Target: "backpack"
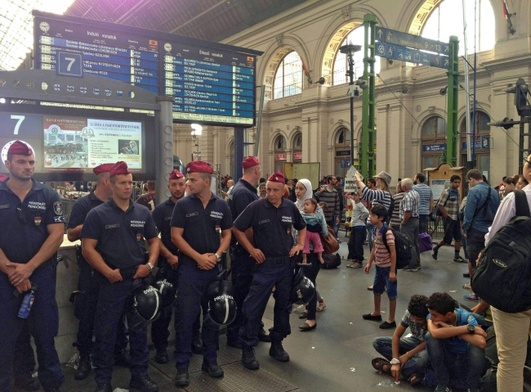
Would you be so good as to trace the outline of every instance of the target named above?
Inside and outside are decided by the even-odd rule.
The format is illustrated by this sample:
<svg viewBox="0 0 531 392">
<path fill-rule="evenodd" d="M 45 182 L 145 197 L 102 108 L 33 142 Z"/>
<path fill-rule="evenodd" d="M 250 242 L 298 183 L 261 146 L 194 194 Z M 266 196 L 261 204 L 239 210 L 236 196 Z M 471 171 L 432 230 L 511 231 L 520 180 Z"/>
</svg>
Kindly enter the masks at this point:
<svg viewBox="0 0 531 392">
<path fill-rule="evenodd" d="M 389 227 L 388 227 L 386 231 L 391 231 L 395 238 L 396 260 L 396 268 L 401 269 L 409 265 L 411 261 L 412 255 L 412 244 L 409 238 L 404 234 Z M 382 240 L 389 253 L 390 249 L 387 243 L 386 235 L 382 234 Z"/>
<path fill-rule="evenodd" d="M 429 214 L 429 219 L 432 221 L 436 221 L 438 217 L 442 216 L 442 212 L 438 209 L 439 202 L 442 196 L 442 194 L 441 194 L 438 199 L 435 203 L 433 207 L 431 212 Z M 448 195 L 443 205 L 443 209 L 445 207 L 449 199 L 450 195 Z M 442 192 L 443 193 L 447 191 L 450 192 L 450 188 L 449 188 Z"/>
<path fill-rule="evenodd" d="M 320 265 L 322 269 L 333 269 L 338 268 L 341 264 L 341 258 L 339 254 L 333 254 L 323 253 L 324 264 Z"/>
<path fill-rule="evenodd" d="M 520 190 L 514 190 L 515 197 L 516 215 L 492 237 L 486 248 L 481 253 L 477 267 L 471 279 L 472 288 L 477 295 L 499 310 L 510 313 L 522 312 L 531 308 L 531 235 L 531 218 L 527 198 L 524 192 Z"/>
</svg>

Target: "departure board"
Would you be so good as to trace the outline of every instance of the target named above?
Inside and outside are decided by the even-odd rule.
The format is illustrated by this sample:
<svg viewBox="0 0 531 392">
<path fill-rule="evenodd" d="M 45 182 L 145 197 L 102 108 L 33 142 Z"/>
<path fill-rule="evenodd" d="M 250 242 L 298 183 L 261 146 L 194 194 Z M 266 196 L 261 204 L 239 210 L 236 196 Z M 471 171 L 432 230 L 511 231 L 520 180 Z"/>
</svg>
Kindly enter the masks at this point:
<svg viewBox="0 0 531 392">
<path fill-rule="evenodd" d="M 128 83 L 160 95 L 159 53 L 158 41 L 155 37 L 136 35 L 130 32 L 124 32 L 110 28 L 85 24 L 53 19 L 44 19 L 36 17 L 35 21 L 36 45 L 36 68 L 48 70 L 56 70 L 58 74 L 70 76 L 81 76 L 85 73 L 109 78 Z"/>
<path fill-rule="evenodd" d="M 121 81 L 160 95 L 173 97 L 173 117 L 176 122 L 196 122 L 220 125 L 251 126 L 255 123 L 255 78 L 256 56 L 262 52 L 183 37 L 161 32 L 108 23 L 34 11 L 35 69 L 55 70 L 58 75 L 82 77 L 86 73 Z"/>
<path fill-rule="evenodd" d="M 236 118 L 237 123 L 244 125 L 253 125 L 255 106 L 255 68 L 255 57 L 219 49 L 210 49 L 173 42 L 165 42 L 163 46 L 165 51 L 163 59 L 164 65 L 165 94 L 174 97 L 174 108 L 173 117 L 177 119 L 221 123 L 234 123 Z"/>
</svg>

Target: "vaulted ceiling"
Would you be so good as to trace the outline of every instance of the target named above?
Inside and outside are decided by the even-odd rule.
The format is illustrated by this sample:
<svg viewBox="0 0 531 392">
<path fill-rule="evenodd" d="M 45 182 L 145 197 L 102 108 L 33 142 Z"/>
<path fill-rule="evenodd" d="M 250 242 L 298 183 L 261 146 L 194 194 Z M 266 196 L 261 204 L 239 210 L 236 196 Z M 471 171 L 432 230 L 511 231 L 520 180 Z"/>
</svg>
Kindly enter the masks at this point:
<svg viewBox="0 0 531 392">
<path fill-rule="evenodd" d="M 307 0 L 135 0 L 76 0 L 65 14 L 90 19 L 134 26 L 146 29 L 157 30 L 184 36 L 218 42 L 247 28 L 265 20 L 306 1 Z"/>
</svg>

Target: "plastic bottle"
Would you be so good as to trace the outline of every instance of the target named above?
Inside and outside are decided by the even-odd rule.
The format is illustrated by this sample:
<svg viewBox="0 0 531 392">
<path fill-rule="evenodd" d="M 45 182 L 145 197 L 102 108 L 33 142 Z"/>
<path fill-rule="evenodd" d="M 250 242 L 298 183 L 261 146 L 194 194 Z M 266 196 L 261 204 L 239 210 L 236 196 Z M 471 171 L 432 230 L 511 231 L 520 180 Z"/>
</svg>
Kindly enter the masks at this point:
<svg viewBox="0 0 531 392">
<path fill-rule="evenodd" d="M 25 294 L 18 312 L 18 317 L 23 319 L 27 319 L 29 316 L 29 314 L 35 298 L 35 294 L 37 290 L 37 285 L 33 285 L 30 290 Z"/>
</svg>

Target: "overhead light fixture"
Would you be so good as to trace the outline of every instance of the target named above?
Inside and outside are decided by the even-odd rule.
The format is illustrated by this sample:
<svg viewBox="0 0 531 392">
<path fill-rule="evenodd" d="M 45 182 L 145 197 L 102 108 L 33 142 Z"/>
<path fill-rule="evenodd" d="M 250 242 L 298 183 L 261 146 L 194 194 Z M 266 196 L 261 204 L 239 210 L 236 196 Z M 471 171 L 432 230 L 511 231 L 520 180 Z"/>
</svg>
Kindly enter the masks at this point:
<svg viewBox="0 0 531 392">
<path fill-rule="evenodd" d="M 194 136 L 200 136 L 202 135 L 202 131 L 203 127 L 199 124 L 195 123 L 192 123 L 191 126 L 193 130 L 191 131 L 191 135 Z"/>
</svg>

